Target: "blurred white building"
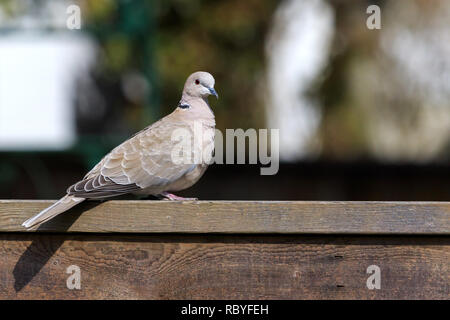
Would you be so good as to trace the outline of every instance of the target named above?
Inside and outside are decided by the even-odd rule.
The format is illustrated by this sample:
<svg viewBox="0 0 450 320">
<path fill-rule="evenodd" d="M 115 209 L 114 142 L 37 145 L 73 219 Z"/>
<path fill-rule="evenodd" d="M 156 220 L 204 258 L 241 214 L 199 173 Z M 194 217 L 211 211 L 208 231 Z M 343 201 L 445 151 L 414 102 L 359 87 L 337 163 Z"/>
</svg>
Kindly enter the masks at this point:
<svg viewBox="0 0 450 320">
<path fill-rule="evenodd" d="M 331 42 L 334 30 L 334 17 L 332 8 L 323 0 L 300 1 L 290 0 L 282 2 L 275 14 L 272 30 L 269 35 L 266 48 L 268 60 L 267 72 L 268 92 L 266 109 L 267 111 L 268 127 L 280 129 L 280 158 L 285 161 L 293 161 L 317 151 L 317 145 L 311 140 L 315 137 L 320 120 L 320 108 L 307 95 L 307 91 L 324 69 L 327 64 Z"/>
<path fill-rule="evenodd" d="M 16 2 L 17 10 L 24 13 L 9 19 L 0 9 L 0 150 L 60 150 L 70 147 L 75 141 L 75 124 L 74 95 L 75 81 L 87 74 L 90 66 L 95 58 L 96 50 L 94 44 L 83 33 L 66 29 L 67 7 L 70 3 L 66 1 L 56 2 L 47 1 L 40 3 L 39 12 L 22 6 L 28 2 Z"/>
</svg>

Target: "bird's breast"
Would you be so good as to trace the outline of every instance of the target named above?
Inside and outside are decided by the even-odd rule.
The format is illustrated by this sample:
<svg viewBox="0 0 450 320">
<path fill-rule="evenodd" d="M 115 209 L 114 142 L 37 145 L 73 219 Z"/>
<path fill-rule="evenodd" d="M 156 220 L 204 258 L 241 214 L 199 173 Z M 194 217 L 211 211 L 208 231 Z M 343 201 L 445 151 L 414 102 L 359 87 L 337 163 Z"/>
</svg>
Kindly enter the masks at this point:
<svg viewBox="0 0 450 320">
<path fill-rule="evenodd" d="M 200 163 L 198 161 L 195 163 L 201 164 L 209 164 L 211 161 L 214 149 L 215 128 L 214 124 L 203 122 L 200 131 L 197 127 L 193 129 L 194 137 L 193 142 L 193 148 L 194 152 L 201 155 L 201 159 Z"/>
</svg>

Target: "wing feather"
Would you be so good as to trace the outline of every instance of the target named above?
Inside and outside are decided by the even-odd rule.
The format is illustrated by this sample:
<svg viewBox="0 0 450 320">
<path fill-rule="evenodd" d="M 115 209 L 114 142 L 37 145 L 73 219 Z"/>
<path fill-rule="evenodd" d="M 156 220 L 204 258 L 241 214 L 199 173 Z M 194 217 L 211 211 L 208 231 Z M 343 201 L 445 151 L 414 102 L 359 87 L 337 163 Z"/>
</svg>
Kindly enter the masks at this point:
<svg viewBox="0 0 450 320">
<path fill-rule="evenodd" d="M 138 133 L 114 149 L 108 154 L 80 181 L 69 187 L 68 193 L 77 197 L 92 198 L 103 198 L 138 191 L 142 189 L 167 185 L 178 179 L 195 168 L 196 164 L 175 164 L 172 160 L 171 152 L 175 144 L 171 139 L 173 130 L 185 126 L 182 122 L 169 120 L 170 115 Z"/>
</svg>

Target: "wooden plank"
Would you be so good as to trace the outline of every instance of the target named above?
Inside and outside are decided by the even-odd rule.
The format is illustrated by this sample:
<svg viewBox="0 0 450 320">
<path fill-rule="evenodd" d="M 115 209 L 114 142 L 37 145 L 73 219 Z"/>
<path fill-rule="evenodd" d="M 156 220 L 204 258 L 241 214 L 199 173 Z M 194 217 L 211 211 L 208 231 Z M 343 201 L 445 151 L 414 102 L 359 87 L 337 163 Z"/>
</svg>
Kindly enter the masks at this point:
<svg viewBox="0 0 450 320">
<path fill-rule="evenodd" d="M 85 202 L 41 226 L 37 231 L 56 232 L 86 232 L 109 233 L 113 232 L 134 233 L 272 233 L 297 234 L 381 234 L 450 235 L 450 202 L 323 202 L 291 201 L 185 201 L 187 202 L 115 200 L 103 202 Z M 0 232 L 21 232 L 26 231 L 20 225 L 23 221 L 50 205 L 53 201 L 40 201 L 0 200 Z"/>
<path fill-rule="evenodd" d="M 449 237 L 414 237 L 308 236 L 184 235 L 119 235 L 2 233 L 0 240 L 0 299 L 449 299 L 450 295 L 450 242 Z M 66 283 L 68 276 L 66 269 L 72 265 L 79 266 L 81 273 L 81 289 L 68 289 Z M 375 264 L 380 268 L 381 289 L 368 290 L 366 283 L 368 278 L 367 267 Z"/>
</svg>

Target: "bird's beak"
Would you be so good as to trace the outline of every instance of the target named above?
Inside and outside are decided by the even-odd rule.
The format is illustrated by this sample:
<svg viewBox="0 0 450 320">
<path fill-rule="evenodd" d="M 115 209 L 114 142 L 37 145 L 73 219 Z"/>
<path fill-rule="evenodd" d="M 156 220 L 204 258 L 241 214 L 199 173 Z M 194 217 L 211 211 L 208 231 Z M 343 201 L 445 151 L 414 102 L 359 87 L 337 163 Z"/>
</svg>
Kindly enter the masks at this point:
<svg viewBox="0 0 450 320">
<path fill-rule="evenodd" d="M 218 100 L 218 95 L 214 88 L 208 88 L 210 92 L 211 95 L 214 95 Z"/>
</svg>

